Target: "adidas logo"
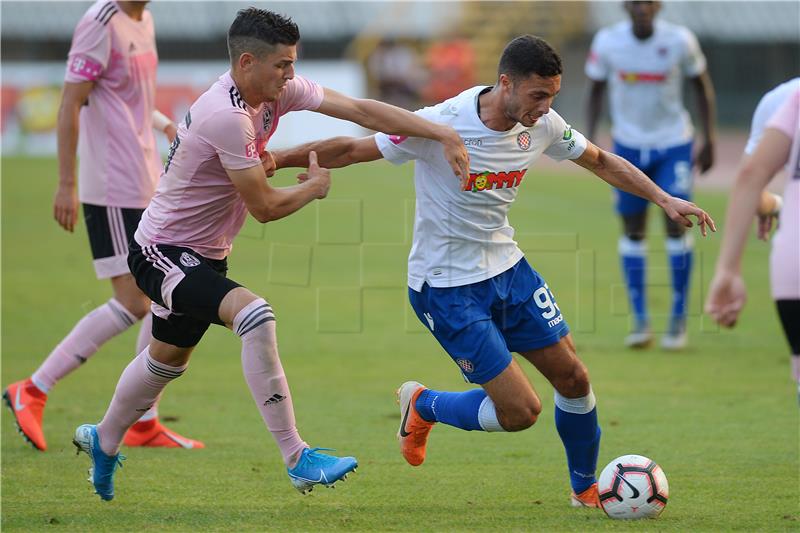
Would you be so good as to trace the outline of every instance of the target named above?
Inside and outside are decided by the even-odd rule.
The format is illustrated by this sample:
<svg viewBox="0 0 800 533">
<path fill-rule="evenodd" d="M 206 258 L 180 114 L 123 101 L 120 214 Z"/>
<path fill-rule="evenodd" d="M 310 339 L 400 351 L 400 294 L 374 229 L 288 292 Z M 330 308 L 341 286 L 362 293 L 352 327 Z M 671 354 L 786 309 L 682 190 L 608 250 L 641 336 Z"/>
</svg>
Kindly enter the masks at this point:
<svg viewBox="0 0 800 533">
<path fill-rule="evenodd" d="M 285 399 L 285 396 L 280 395 L 278 394 L 274 394 L 274 395 L 267 399 L 264 403 L 264 405 L 273 404 L 279 403 Z"/>
</svg>

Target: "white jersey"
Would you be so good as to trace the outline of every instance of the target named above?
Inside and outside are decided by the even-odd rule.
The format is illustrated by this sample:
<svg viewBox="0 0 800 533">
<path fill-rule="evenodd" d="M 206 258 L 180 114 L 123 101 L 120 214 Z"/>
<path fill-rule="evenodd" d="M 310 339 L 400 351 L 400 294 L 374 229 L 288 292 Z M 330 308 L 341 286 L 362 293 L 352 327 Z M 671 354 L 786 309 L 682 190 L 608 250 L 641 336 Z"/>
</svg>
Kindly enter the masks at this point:
<svg viewBox="0 0 800 533">
<path fill-rule="evenodd" d="M 751 125 L 750 134 L 744 151 L 746 155 L 751 155 L 755 150 L 763 134 L 767 123 L 791 94 L 800 87 L 800 76 L 782 84 L 776 87 L 764 95 L 759 102 L 753 115 Z"/>
<path fill-rule="evenodd" d="M 706 71 L 706 60 L 693 33 L 686 28 L 662 21 L 655 21 L 653 36 L 643 41 L 635 37 L 630 20 L 600 30 L 594 38 L 585 68 L 586 75 L 594 81 L 608 81 L 613 138 L 619 143 L 634 148 L 667 148 L 689 142 L 693 136 L 693 127 L 682 98 L 683 77 L 695 77 Z"/>
<path fill-rule="evenodd" d="M 477 112 L 478 96 L 487 87 L 479 86 L 467 90 L 443 103 L 417 111 L 423 118 L 453 127 L 462 138 L 470 155 L 470 176 L 463 188 L 447 161 L 440 143 L 426 139 L 390 136 L 379 133 L 374 138 L 384 158 L 397 165 L 415 158 L 416 209 L 413 241 L 408 263 L 408 285 L 419 292 L 425 282 L 434 287 L 453 287 L 479 282 L 495 276 L 514 266 L 524 255 L 513 238 L 515 233 L 506 216 L 530 167 L 543 152 L 556 160 L 575 159 L 582 154 L 588 144 L 583 135 L 573 129 L 553 110 L 541 117 L 533 127 L 527 128 L 518 123 L 511 130 L 502 132 L 489 129 L 480 119 Z"/>
</svg>

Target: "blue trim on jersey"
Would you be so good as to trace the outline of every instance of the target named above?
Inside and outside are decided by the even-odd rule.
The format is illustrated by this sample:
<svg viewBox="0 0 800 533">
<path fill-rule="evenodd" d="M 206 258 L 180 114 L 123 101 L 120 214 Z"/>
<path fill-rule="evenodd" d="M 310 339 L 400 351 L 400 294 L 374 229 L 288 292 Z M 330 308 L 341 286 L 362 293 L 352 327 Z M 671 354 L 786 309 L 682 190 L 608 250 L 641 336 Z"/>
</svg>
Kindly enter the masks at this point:
<svg viewBox="0 0 800 533">
<path fill-rule="evenodd" d="M 500 374 L 511 362 L 511 352 L 525 352 L 553 345 L 570 332 L 544 279 L 523 259 L 501 274 L 480 282 L 456 287 L 442 288 L 431 287 L 426 283 L 419 292 L 409 288 L 410 302 L 419 320 L 425 325 L 460 368 L 464 377 L 469 383 L 484 384 Z"/>
<path fill-rule="evenodd" d="M 626 159 L 650 177 L 655 183 L 669 194 L 687 200 L 691 200 L 693 180 L 692 171 L 692 142 L 663 149 L 643 149 L 626 146 L 614 141 L 613 152 Z M 632 194 L 615 189 L 616 202 L 615 206 L 618 214 L 623 215 L 631 215 L 640 213 L 648 208 L 648 201 Z"/>
</svg>

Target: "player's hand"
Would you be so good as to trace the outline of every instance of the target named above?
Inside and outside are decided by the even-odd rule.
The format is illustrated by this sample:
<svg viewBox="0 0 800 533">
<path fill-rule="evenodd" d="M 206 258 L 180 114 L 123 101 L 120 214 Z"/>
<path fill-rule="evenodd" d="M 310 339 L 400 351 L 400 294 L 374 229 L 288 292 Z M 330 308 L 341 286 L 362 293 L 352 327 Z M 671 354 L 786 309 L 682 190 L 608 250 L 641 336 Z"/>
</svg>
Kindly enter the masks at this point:
<svg viewBox="0 0 800 533">
<path fill-rule="evenodd" d="M 712 280 L 705 306 L 705 311 L 719 324 L 728 328 L 733 328 L 746 301 L 746 288 L 740 273 L 717 272 Z"/>
<path fill-rule="evenodd" d="M 713 166 L 714 160 L 714 144 L 710 141 L 704 141 L 699 147 L 694 155 L 694 167 L 702 174 L 708 171 Z"/>
<path fill-rule="evenodd" d="M 309 164 L 306 176 L 303 180 L 298 174 L 298 182 L 314 181 L 317 188 L 317 199 L 321 199 L 326 197 L 329 191 L 331 185 L 330 172 L 328 169 L 320 167 L 318 163 L 317 155 L 315 151 L 309 151 Z"/>
<path fill-rule="evenodd" d="M 778 213 L 763 215 L 757 217 L 757 235 L 760 240 L 765 241 L 769 241 L 770 235 L 774 225 L 777 227 Z"/>
<path fill-rule="evenodd" d="M 686 227 L 690 228 L 694 225 L 688 216 L 695 216 L 700 227 L 701 234 L 705 237 L 708 229 L 716 233 L 716 227 L 712 218 L 703 210 L 691 202 L 675 197 L 670 197 L 661 207 L 670 219 Z"/>
<path fill-rule="evenodd" d="M 178 132 L 177 127 L 174 123 L 169 123 L 164 130 L 164 132 L 168 140 L 170 145 L 174 142 Z"/>
<path fill-rule="evenodd" d="M 55 195 L 53 207 L 53 214 L 54 218 L 62 228 L 69 232 L 73 232 L 78 216 L 78 200 L 76 190 L 74 186 L 59 185 Z"/>
<path fill-rule="evenodd" d="M 455 175 L 459 177 L 463 188 L 469 178 L 469 168 L 470 162 L 468 152 L 460 135 L 452 128 L 447 125 L 442 142 L 444 149 L 444 154 Z"/>
<path fill-rule="evenodd" d="M 273 155 L 270 151 L 265 151 L 261 156 L 262 165 L 264 168 L 267 177 L 273 177 L 277 169 L 276 162 Z"/>
</svg>

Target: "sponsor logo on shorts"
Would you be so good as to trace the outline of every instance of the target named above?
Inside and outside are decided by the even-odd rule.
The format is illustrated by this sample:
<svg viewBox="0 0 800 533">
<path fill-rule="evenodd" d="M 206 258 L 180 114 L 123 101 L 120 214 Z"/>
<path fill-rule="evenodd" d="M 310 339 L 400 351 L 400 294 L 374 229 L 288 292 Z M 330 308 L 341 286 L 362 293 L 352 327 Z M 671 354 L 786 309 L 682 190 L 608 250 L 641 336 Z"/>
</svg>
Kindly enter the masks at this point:
<svg viewBox="0 0 800 533">
<path fill-rule="evenodd" d="M 551 328 L 557 325 L 563 321 L 563 315 L 559 315 L 559 316 L 552 320 L 548 321 L 548 326 Z"/>
<path fill-rule="evenodd" d="M 461 369 L 466 373 L 472 373 L 474 370 L 474 365 L 471 361 L 466 359 L 461 358 L 456 360 L 456 362 Z"/>
<path fill-rule="evenodd" d="M 426 312 L 427 313 L 423 313 L 423 315 L 427 321 L 430 329 L 432 331 L 434 331 L 435 326 L 433 318 L 431 314 Z"/>
<path fill-rule="evenodd" d="M 519 133 L 517 137 L 517 143 L 520 149 L 524 151 L 530 150 L 531 142 L 531 137 L 529 131 L 524 131 Z"/>
<path fill-rule="evenodd" d="M 180 262 L 183 266 L 188 267 L 193 267 L 197 266 L 201 263 L 197 258 L 190 254 L 183 252 L 180 257 Z"/>
</svg>

